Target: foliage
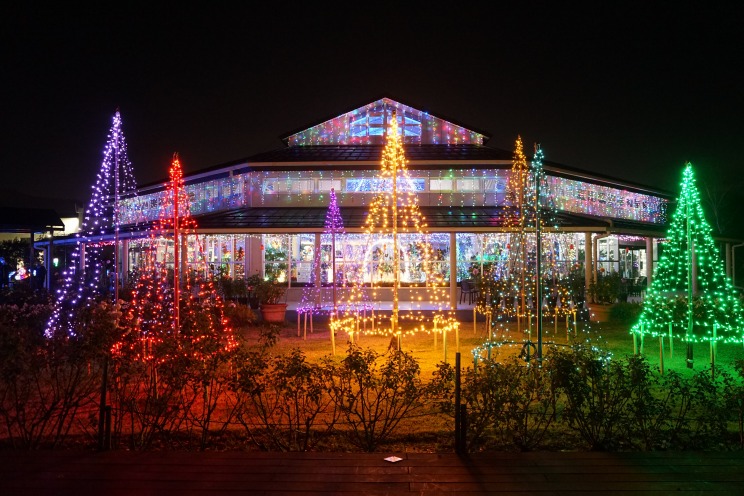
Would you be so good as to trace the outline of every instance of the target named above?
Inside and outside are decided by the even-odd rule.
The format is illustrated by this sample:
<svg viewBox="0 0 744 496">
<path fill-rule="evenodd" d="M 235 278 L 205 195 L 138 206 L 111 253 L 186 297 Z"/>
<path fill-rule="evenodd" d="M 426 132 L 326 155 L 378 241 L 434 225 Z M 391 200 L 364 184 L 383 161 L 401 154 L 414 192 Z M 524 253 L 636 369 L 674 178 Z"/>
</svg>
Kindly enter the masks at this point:
<svg viewBox="0 0 744 496">
<path fill-rule="evenodd" d="M 10 267 L 9 271 L 14 271 L 18 262 L 23 261 L 28 262 L 29 248 L 29 243 L 28 239 L 22 239 L 17 238 L 10 240 L 6 240 L 0 241 L 0 258 L 4 259 L 6 264 Z"/>
<path fill-rule="evenodd" d="M 264 449 L 275 448 L 284 451 L 307 451 L 315 447 L 324 434 L 330 433 L 334 427 L 337 416 L 329 390 L 328 368 L 307 362 L 304 353 L 298 349 L 294 349 L 289 354 L 272 357 L 263 352 L 248 352 L 237 371 L 237 379 L 233 384 L 233 389 L 250 408 L 240 409 L 237 418 L 252 438 Z M 260 441 L 259 428 L 266 432 L 267 442 Z M 323 420 L 320 433 L 316 428 Z"/>
<path fill-rule="evenodd" d="M 527 366 L 516 358 L 505 363 L 487 359 L 477 369 L 467 368 L 463 373 L 461 399 L 467 408 L 468 439 L 467 443 L 470 450 L 476 449 L 495 439 L 499 445 L 512 445 L 521 450 L 529 450 L 538 447 L 556 419 L 557 405 L 550 376 L 545 369 Z M 428 394 L 439 403 L 441 411 L 450 415 L 454 413 L 454 371 L 450 365 L 441 364 L 428 388 Z"/>
<path fill-rule="evenodd" d="M 79 310 L 75 317 L 76 325 L 74 335 L 68 336 L 64 333 L 58 333 L 46 339 L 44 329 L 52 310 L 51 304 L 0 307 L 0 416 L 4 430 L 1 435 L 15 448 L 34 449 L 42 447 L 55 447 L 63 444 L 75 424 L 85 427 L 82 416 L 86 410 L 95 407 L 96 394 L 100 389 L 102 359 L 110 341 L 110 334 L 118 316 L 117 309 L 106 302 Z"/>
<path fill-rule="evenodd" d="M 263 280 L 254 288 L 254 292 L 258 298 L 259 302 L 263 304 L 278 304 L 284 296 L 287 290 L 287 286 L 284 284 L 277 283 L 273 281 Z"/>
<path fill-rule="evenodd" d="M 572 266 L 569 272 L 568 279 L 568 287 L 572 298 L 576 303 L 585 301 L 586 285 L 586 280 L 583 266 L 577 265 Z M 580 259 L 584 257 L 579 256 Z"/>
<path fill-rule="evenodd" d="M 400 422 L 420 412 L 424 406 L 424 401 L 420 394 L 422 390 L 419 365 L 410 354 L 400 351 L 390 353 L 384 357 L 370 349 L 364 350 L 351 345 L 346 357 L 339 366 L 332 367 L 332 378 L 331 393 L 334 402 L 347 426 L 343 433 L 352 444 L 366 451 L 374 451 L 380 444 L 391 436 Z"/>
<path fill-rule="evenodd" d="M 589 296 L 592 302 L 598 304 L 613 304 L 619 300 L 621 293 L 621 275 L 614 271 L 608 274 L 601 273 L 597 275 L 596 280 L 590 284 L 587 290 Z"/>
<path fill-rule="evenodd" d="M 224 308 L 224 312 L 225 316 L 233 328 L 240 328 L 255 324 L 258 320 L 256 313 L 245 305 L 232 303 L 227 303 Z"/>
<path fill-rule="evenodd" d="M 575 430 L 589 446 L 593 450 L 604 450 L 617 448 L 620 440 L 618 432 L 623 424 L 625 409 L 631 398 L 630 373 L 624 363 L 610 359 L 609 354 L 594 347 L 579 345 L 570 350 L 555 350 L 547 362 L 553 376 L 554 386 L 565 400 L 565 408 L 563 414 L 569 428 Z"/>
<path fill-rule="evenodd" d="M 234 300 L 247 298 L 249 293 L 248 287 L 246 281 L 239 279 L 234 279 L 223 275 L 217 279 L 217 289 L 221 296 L 226 300 Z"/>
<path fill-rule="evenodd" d="M 642 305 L 639 303 L 622 302 L 622 300 L 611 307 L 609 317 L 611 321 L 624 324 L 630 324 L 636 321 L 642 310 Z"/>
</svg>

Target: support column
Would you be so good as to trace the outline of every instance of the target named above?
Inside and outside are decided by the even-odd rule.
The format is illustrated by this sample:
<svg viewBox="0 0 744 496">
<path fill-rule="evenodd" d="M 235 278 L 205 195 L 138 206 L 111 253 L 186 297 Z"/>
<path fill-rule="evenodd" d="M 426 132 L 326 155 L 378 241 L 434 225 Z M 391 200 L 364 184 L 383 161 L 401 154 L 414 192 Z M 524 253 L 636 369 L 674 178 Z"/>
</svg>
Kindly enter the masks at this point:
<svg viewBox="0 0 744 496">
<path fill-rule="evenodd" d="M 120 258 L 121 268 L 121 283 L 122 287 L 127 284 L 129 278 L 129 274 L 131 269 L 130 264 L 129 249 L 130 239 L 125 239 L 121 241 L 121 254 Z"/>
<path fill-rule="evenodd" d="M 44 265 L 46 269 L 46 275 L 44 283 L 46 288 L 51 292 L 52 288 L 51 284 L 52 280 L 53 260 L 53 247 L 54 231 L 50 231 L 50 236 L 48 245 L 47 254 L 44 261 Z"/>
<path fill-rule="evenodd" d="M 597 280 L 597 276 L 598 254 L 598 246 L 599 234 L 598 236 L 593 237 L 591 245 L 592 247 L 592 268 L 593 280 Z"/>
<path fill-rule="evenodd" d="M 585 241 L 584 239 L 585 251 L 584 249 L 585 255 L 584 263 L 585 275 L 585 297 L 588 302 L 588 289 L 590 285 L 593 281 L 593 267 L 594 263 L 592 253 L 593 255 L 592 235 L 591 232 L 584 232 Z"/>
<path fill-rule="evenodd" d="M 31 272 L 35 264 L 35 257 L 34 236 L 34 232 L 30 230 L 29 236 L 30 234 L 29 245 L 29 265 L 26 267 L 27 271 Z"/>
<path fill-rule="evenodd" d="M 180 270 L 184 278 L 181 282 L 182 286 L 186 282 L 188 282 L 188 244 L 187 235 L 182 233 L 180 236 Z M 124 268 L 125 264 L 124 260 L 124 256 L 126 252 L 124 252 L 123 247 L 126 246 L 126 240 L 122 245 L 122 256 L 120 260 L 122 260 L 122 272 L 124 275 Z M 236 252 L 233 248 L 233 255 L 234 257 Z M 235 278 L 235 274 L 232 274 L 233 278 Z M 124 278 L 121 279 L 124 281 Z"/>
<path fill-rule="evenodd" d="M 321 283 L 322 279 L 321 274 L 322 259 L 321 246 L 321 237 L 320 233 L 314 233 L 314 259 L 318 261 L 318 262 L 314 264 L 313 283 L 316 288 L 322 288 Z M 333 274 L 334 280 L 335 282 L 335 274 Z M 321 293 L 318 290 L 317 293 Z"/>
<path fill-rule="evenodd" d="M 456 232 L 450 232 L 450 261 L 450 306 L 451 310 L 457 310 L 457 251 Z"/>
<path fill-rule="evenodd" d="M 725 253 L 726 269 L 726 273 L 727 277 L 731 278 L 732 272 L 731 267 L 732 269 L 732 247 L 730 243 L 725 243 Z"/>
<path fill-rule="evenodd" d="M 653 271 L 653 256 L 654 238 L 648 236 L 645 241 L 646 241 L 646 267 L 647 287 L 651 288 L 650 287 L 652 279 Z"/>
</svg>

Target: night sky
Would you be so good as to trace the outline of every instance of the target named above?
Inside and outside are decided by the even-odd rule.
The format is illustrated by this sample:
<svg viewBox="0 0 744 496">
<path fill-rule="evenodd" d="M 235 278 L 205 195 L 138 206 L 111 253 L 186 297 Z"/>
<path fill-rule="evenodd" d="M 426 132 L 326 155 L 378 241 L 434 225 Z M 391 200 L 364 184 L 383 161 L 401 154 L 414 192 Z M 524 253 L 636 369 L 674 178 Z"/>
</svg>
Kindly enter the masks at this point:
<svg viewBox="0 0 744 496">
<path fill-rule="evenodd" d="M 173 3 L 171 8 L 104 2 L 82 9 L 17 1 L 0 15 L 2 49 L 0 161 L 4 188 L 14 188 L 33 195 L 87 200 L 100 162 L 114 111 L 120 107 L 134 172 L 140 185 L 165 178 L 172 154 L 178 151 L 186 173 L 281 147 L 280 136 L 386 96 L 491 135 L 490 146 L 511 150 L 519 133 L 529 149 L 539 141 L 548 160 L 677 193 L 684 162 L 692 160 L 704 185 L 733 196 L 742 185 L 744 121 L 744 17 L 736 2 L 672 3 L 669 10 L 624 2 L 613 8 L 600 1 L 590 10 L 571 10 L 565 1 L 546 9 L 520 2 L 519 10 L 464 2 L 436 8 L 429 2 L 381 2 L 323 10 L 318 2 L 300 9 L 294 2 L 270 2 L 271 8 L 202 10 Z"/>
</svg>

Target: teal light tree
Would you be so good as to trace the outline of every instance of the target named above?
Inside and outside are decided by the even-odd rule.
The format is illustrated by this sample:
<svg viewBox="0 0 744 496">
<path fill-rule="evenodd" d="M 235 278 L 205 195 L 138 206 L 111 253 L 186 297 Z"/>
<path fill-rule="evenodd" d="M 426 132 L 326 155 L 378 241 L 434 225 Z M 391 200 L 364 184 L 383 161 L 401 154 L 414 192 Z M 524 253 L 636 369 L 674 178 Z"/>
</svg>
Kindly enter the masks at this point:
<svg viewBox="0 0 744 496">
<path fill-rule="evenodd" d="M 91 306 L 103 298 L 118 299 L 119 262 L 118 237 L 120 224 L 118 206 L 121 200 L 136 196 L 137 190 L 131 163 L 128 158 L 126 141 L 122 129 L 121 115 L 117 109 L 110 129 L 102 163 L 77 237 L 77 245 L 72 257 L 73 263 L 63 272 L 63 286 L 59 289 L 53 312 L 46 330 L 47 337 L 58 332 L 74 333 L 75 326 L 79 324 L 76 320 L 77 310 Z M 113 240 L 102 242 L 98 240 L 102 237 L 110 238 L 113 234 Z"/>
<path fill-rule="evenodd" d="M 680 194 L 659 262 L 643 304 L 641 316 L 630 332 L 636 336 L 660 337 L 660 345 L 665 335 L 669 337 L 671 344 L 674 337 L 680 337 L 687 346 L 687 366 L 693 368 L 693 343 L 709 342 L 711 347 L 711 364 L 715 368 L 715 345 L 719 342 L 729 343 L 742 342 L 744 326 L 741 304 L 724 269 L 712 236 L 712 229 L 704 216 L 692 166 L 689 162 L 684 170 Z"/>
</svg>

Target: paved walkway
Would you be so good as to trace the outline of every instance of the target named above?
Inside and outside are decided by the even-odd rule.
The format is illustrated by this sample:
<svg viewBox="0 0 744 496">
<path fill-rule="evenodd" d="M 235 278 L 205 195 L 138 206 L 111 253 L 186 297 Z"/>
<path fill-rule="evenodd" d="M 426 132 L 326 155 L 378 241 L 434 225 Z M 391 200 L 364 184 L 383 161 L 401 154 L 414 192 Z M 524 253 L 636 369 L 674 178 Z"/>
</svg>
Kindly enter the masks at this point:
<svg viewBox="0 0 744 496">
<path fill-rule="evenodd" d="M 187 496 L 194 495 L 278 495 L 348 494 L 352 495 L 473 494 L 558 495 L 594 494 L 611 495 L 744 495 L 744 452 L 689 452 L 613 453 L 576 452 L 500 453 L 476 454 L 464 459 L 452 454 L 398 453 L 361 454 L 357 453 L 151 452 L 116 451 L 103 453 L 67 451 L 21 452 L 3 451 L 0 455 L 0 496 L 42 495 L 46 496 L 129 495 Z M 385 461 L 390 456 L 401 457 L 399 462 Z"/>
</svg>

